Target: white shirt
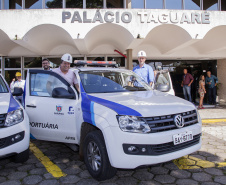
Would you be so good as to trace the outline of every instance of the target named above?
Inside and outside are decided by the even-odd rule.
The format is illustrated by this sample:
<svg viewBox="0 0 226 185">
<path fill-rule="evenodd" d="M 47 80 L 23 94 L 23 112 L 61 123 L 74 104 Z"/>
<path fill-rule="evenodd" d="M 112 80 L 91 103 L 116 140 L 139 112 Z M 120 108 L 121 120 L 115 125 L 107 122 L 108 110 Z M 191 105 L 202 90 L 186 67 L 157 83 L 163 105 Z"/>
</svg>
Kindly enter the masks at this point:
<svg viewBox="0 0 226 185">
<path fill-rule="evenodd" d="M 25 80 L 20 80 L 22 81 L 15 81 L 11 82 L 10 87 L 12 93 L 14 91 L 14 87 L 19 87 L 23 89 L 24 92 Z"/>
</svg>

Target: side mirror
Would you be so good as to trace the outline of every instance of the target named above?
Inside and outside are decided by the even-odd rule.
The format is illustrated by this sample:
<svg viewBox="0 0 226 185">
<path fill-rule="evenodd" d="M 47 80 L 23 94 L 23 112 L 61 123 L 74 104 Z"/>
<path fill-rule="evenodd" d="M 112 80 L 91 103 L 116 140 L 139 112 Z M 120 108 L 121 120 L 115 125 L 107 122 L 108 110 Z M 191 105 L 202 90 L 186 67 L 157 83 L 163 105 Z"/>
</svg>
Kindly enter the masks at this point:
<svg viewBox="0 0 226 185">
<path fill-rule="evenodd" d="M 14 92 L 11 94 L 14 96 L 22 96 L 23 94 L 23 89 L 19 87 L 14 87 Z"/>
<path fill-rule="evenodd" d="M 54 88 L 52 92 L 52 97 L 55 98 L 62 98 L 71 99 L 75 99 L 75 95 L 74 94 L 70 94 L 67 90 L 62 87 L 56 87 L 58 88 Z"/>
<path fill-rule="evenodd" d="M 165 84 L 158 84 L 156 88 L 156 90 L 163 92 L 168 92 L 170 89 L 169 85 Z"/>
</svg>

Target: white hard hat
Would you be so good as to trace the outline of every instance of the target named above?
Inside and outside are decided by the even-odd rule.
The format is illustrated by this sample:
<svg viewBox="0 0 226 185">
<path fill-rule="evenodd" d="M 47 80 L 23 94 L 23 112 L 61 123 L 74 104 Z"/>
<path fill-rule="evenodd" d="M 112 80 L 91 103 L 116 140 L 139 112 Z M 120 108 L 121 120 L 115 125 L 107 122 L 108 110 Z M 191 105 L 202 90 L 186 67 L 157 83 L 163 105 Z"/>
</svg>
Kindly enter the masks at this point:
<svg viewBox="0 0 226 185">
<path fill-rule="evenodd" d="M 68 53 L 64 54 L 61 58 L 61 60 L 67 62 L 72 63 L 72 56 L 69 54 Z"/>
<path fill-rule="evenodd" d="M 138 52 L 138 57 L 146 57 L 146 52 L 141 50 L 141 51 Z"/>
</svg>

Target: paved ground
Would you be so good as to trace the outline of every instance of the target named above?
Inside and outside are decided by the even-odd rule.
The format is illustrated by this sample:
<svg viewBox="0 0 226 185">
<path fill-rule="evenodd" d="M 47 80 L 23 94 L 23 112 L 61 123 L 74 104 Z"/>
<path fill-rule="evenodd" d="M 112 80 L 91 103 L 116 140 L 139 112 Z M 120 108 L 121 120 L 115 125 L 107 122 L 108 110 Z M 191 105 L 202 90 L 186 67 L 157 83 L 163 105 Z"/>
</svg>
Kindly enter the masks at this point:
<svg viewBox="0 0 226 185">
<path fill-rule="evenodd" d="M 226 121 L 226 104 L 222 104 L 220 105 L 214 106 L 210 106 L 204 105 L 205 108 L 204 109 L 200 109 L 198 110 L 200 115 L 202 119 L 225 119 Z M 196 107 L 198 107 L 197 105 Z"/>
<path fill-rule="evenodd" d="M 64 144 L 32 140 L 31 143 L 30 159 L 24 164 L 17 164 L 10 161 L 10 159 L 0 159 L 0 185 L 35 184 L 44 185 L 67 184 L 82 184 L 86 185 L 93 184 L 119 185 L 123 184 L 130 185 L 152 185 L 167 184 L 190 185 L 218 185 L 222 184 L 226 185 L 226 123 L 217 123 L 213 124 L 203 124 L 203 143 L 202 147 L 199 151 L 192 154 L 173 161 L 143 168 L 134 170 L 118 170 L 117 175 L 111 180 L 100 182 L 95 181 L 89 174 L 83 162 L 79 161 L 78 153 L 74 152 L 66 146 Z M 53 177 L 54 171 L 61 170 L 61 175 L 67 175 L 59 178 Z M 47 168 L 43 165 L 43 164 L 47 164 Z"/>
</svg>

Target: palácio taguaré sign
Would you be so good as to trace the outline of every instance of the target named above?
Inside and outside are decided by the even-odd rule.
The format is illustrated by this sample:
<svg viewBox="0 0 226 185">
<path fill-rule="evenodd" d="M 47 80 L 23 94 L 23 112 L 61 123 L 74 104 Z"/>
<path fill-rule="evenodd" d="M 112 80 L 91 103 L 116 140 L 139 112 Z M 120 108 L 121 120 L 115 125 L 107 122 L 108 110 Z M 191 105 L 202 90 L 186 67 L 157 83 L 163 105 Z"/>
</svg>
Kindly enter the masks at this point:
<svg viewBox="0 0 226 185">
<path fill-rule="evenodd" d="M 137 18 L 140 23 L 161 23 L 182 24 L 186 23 L 189 24 L 210 24 L 210 13 L 206 12 L 180 12 L 180 13 L 173 11 L 166 13 L 167 12 L 161 13 L 153 12 L 138 11 L 136 15 L 136 20 Z M 88 15 L 87 11 L 79 12 L 81 11 L 75 11 L 72 13 L 68 11 L 66 11 L 62 12 L 62 23 L 97 23 L 95 22 L 104 23 L 130 23 L 133 19 L 134 18 L 132 13 L 127 11 L 123 12 L 116 11 L 116 12 L 111 11 L 101 12 L 97 10 L 94 15 Z"/>
</svg>

